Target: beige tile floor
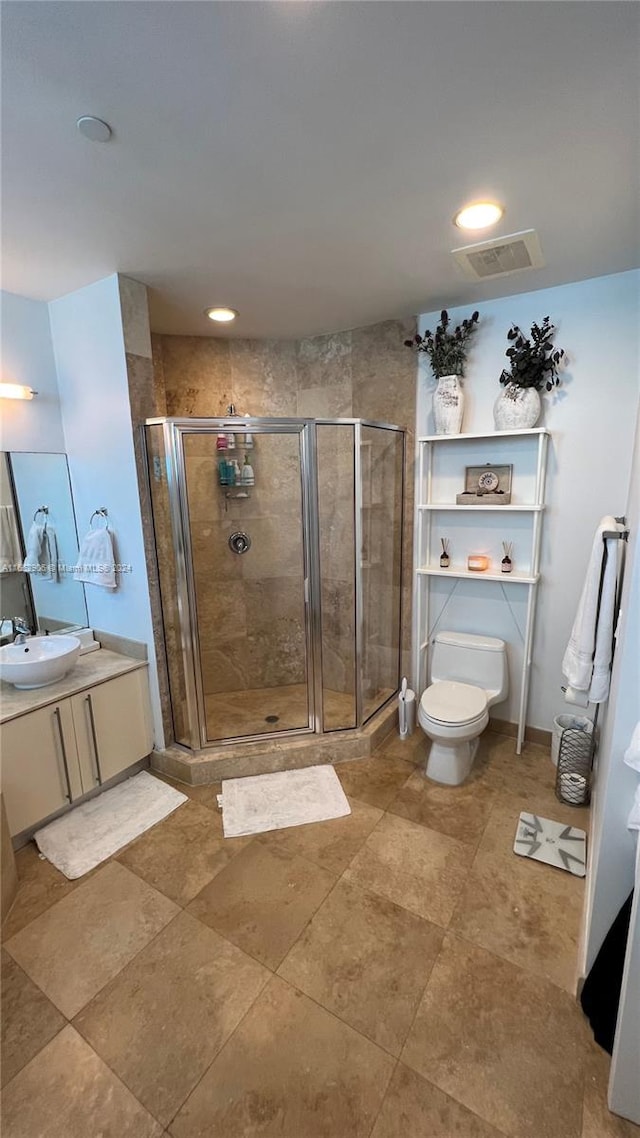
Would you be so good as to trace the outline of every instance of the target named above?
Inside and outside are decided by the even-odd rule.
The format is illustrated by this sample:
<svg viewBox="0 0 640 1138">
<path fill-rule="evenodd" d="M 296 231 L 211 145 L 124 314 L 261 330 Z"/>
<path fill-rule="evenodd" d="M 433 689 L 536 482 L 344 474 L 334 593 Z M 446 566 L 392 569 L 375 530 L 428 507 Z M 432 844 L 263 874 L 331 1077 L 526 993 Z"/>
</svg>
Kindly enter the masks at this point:
<svg viewBox="0 0 640 1138">
<path fill-rule="evenodd" d="M 544 748 L 529 746 L 518 760 L 510 739 L 486 733 L 470 781 L 458 789 L 435 786 L 421 776 L 426 742 L 389 740 L 374 757 L 341 764 L 337 769 L 354 811 L 348 818 L 230 842 L 223 839 L 214 787 L 191 788 L 187 804 L 79 882 L 68 882 L 30 846 L 19 852 L 20 892 L 3 930 L 2 1138 L 357 1138 L 639 1138 L 640 1129 L 610 1114 L 605 1105 L 609 1058 L 595 1046 L 572 992 L 583 883 L 565 873 L 516 857 L 510 851 L 518 813 L 523 808 L 587 826 L 588 812 L 562 808 L 553 796 L 553 769 Z"/>
</svg>

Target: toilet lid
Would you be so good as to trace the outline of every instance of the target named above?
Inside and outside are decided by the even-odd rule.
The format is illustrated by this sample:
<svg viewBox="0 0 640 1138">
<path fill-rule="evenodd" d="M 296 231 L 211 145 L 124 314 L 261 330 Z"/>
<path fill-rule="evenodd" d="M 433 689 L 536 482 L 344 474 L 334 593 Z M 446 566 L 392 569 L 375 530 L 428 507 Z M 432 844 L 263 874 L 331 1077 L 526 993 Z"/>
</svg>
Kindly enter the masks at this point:
<svg viewBox="0 0 640 1138">
<path fill-rule="evenodd" d="M 463 725 L 476 719 L 482 715 L 487 705 L 486 691 L 478 687 L 456 681 L 438 681 L 426 689 L 422 696 L 421 703 L 422 709 L 430 719 L 447 724 Z"/>
</svg>

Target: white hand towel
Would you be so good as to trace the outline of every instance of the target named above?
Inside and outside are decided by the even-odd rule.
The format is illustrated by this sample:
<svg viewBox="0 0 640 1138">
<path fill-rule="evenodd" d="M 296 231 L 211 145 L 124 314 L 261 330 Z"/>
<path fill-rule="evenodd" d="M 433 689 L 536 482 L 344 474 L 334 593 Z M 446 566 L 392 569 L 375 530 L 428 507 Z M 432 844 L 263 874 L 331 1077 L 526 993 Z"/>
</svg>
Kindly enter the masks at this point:
<svg viewBox="0 0 640 1138">
<path fill-rule="evenodd" d="M 111 532 L 105 528 L 89 530 L 82 541 L 75 570 L 75 580 L 111 589 L 117 588 L 114 553 Z"/>
<path fill-rule="evenodd" d="M 0 572 L 14 572 L 19 571 L 22 559 L 20 541 L 14 507 L 10 505 L 0 506 Z"/>
<path fill-rule="evenodd" d="M 562 670 L 567 679 L 569 688 L 588 693 L 589 702 L 600 703 L 608 698 L 609 688 L 618 559 L 618 540 L 612 539 L 606 541 L 606 565 L 602 574 L 605 550 L 602 533 L 607 530 L 617 531 L 619 527 L 612 516 L 604 516 L 601 521 L 595 534 L 585 580 L 570 638 L 562 661 Z"/>
<path fill-rule="evenodd" d="M 23 571 L 29 573 L 40 573 L 40 560 L 42 553 L 42 547 L 44 531 L 44 524 L 33 522 L 27 535 L 26 550 L 26 556 L 22 566 Z"/>
<path fill-rule="evenodd" d="M 26 556 L 22 566 L 22 571 L 33 574 L 37 574 L 44 579 L 59 581 L 60 574 L 59 569 L 57 539 L 54 527 L 48 522 L 43 524 L 34 522 L 31 526 L 28 535 Z"/>
<path fill-rule="evenodd" d="M 633 732 L 629 746 L 624 754 L 624 762 L 634 769 L 640 772 L 640 723 L 639 721 Z"/>
<path fill-rule="evenodd" d="M 45 523 L 41 549 L 40 568 L 40 572 L 44 579 L 50 580 L 58 582 L 60 578 L 57 539 L 55 530 L 51 523 Z"/>
</svg>

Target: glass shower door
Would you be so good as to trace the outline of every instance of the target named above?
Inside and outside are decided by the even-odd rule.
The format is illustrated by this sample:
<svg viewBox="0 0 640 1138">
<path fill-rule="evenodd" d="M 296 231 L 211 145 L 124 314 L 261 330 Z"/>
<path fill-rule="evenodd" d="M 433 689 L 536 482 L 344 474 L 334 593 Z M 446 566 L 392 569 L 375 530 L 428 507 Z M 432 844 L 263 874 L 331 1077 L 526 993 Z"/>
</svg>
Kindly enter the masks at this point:
<svg viewBox="0 0 640 1138">
<path fill-rule="evenodd" d="M 400 430 L 363 423 L 360 429 L 361 535 L 360 555 L 362 600 L 362 626 L 361 675 L 363 722 L 367 721 L 398 690 L 400 670 L 401 601 L 402 591 L 402 550 L 404 435 Z"/>
<path fill-rule="evenodd" d="M 312 686 L 310 682 L 306 534 L 306 503 L 303 492 L 303 471 L 307 458 L 303 424 L 255 429 L 247 436 L 245 427 L 229 429 L 228 425 L 210 430 L 183 430 L 182 435 L 186 503 L 191 551 L 191 595 L 195 618 L 196 687 L 204 726 L 202 743 L 307 729 L 313 726 Z"/>
</svg>

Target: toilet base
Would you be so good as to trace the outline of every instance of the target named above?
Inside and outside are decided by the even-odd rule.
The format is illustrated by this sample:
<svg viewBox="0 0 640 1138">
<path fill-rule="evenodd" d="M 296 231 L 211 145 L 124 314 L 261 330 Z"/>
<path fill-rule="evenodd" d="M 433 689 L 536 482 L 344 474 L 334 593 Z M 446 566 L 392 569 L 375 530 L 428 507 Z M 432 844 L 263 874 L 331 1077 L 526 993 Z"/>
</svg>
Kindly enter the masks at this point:
<svg viewBox="0 0 640 1138">
<path fill-rule="evenodd" d="M 436 782 L 447 785 L 460 785 L 470 773 L 479 743 L 479 735 L 474 738 L 466 741 L 456 741 L 453 745 L 440 742 L 432 739 L 431 747 L 425 768 L 425 775 L 430 779 Z"/>
</svg>

